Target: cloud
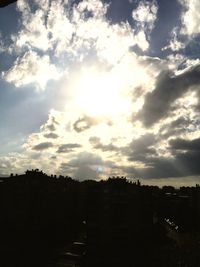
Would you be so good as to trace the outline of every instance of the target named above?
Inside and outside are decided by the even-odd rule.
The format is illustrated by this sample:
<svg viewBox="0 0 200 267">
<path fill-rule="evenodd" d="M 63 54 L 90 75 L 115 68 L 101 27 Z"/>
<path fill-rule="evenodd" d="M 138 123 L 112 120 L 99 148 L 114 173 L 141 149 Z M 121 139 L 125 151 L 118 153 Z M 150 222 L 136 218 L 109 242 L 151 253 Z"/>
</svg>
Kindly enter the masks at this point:
<svg viewBox="0 0 200 267">
<path fill-rule="evenodd" d="M 49 58 L 47 55 L 43 56 L 39 56 L 36 52 L 31 51 L 27 51 L 22 57 L 18 57 L 16 61 L 15 61 L 13 65 L 7 72 L 3 73 L 3 78 L 8 82 L 12 83 L 17 87 L 19 87 L 24 86 L 28 84 L 35 83 L 38 88 L 44 90 L 47 83 L 51 78 L 53 79 L 57 79 L 59 78 L 59 74 L 56 69 L 55 66 L 50 63 Z"/>
<path fill-rule="evenodd" d="M 77 157 L 73 159 L 70 160 L 69 165 L 75 167 L 83 165 L 98 165 L 103 164 L 103 161 L 101 157 L 93 153 L 86 152 L 83 152 L 79 153 Z"/>
<path fill-rule="evenodd" d="M 191 145 L 189 146 L 190 150 L 184 153 L 180 153 L 176 155 L 176 159 L 175 164 L 179 164 L 181 167 L 182 171 L 182 175 L 185 176 L 196 175 L 200 175 L 200 164 L 199 166 L 200 151 L 196 149 L 197 150 L 192 150 L 193 146 Z"/>
<path fill-rule="evenodd" d="M 168 45 L 162 48 L 163 51 L 169 49 L 170 49 L 175 52 L 176 51 L 177 51 L 181 50 L 185 48 L 186 44 L 185 44 L 179 40 L 179 29 L 180 28 L 176 27 L 172 30 L 171 35 L 171 39 Z"/>
<path fill-rule="evenodd" d="M 78 180 L 81 181 L 92 179 L 93 180 L 99 180 L 100 178 L 100 176 L 98 172 L 90 167 L 91 166 L 85 165 L 84 165 L 77 167 L 72 168 L 68 163 L 61 163 L 60 168 L 60 172 L 65 175 L 71 175 L 73 178 Z"/>
<path fill-rule="evenodd" d="M 85 117 L 80 118 L 76 121 L 74 122 L 73 127 L 75 131 L 79 133 L 88 129 L 94 125 L 96 125 L 98 123 L 96 119 L 88 116 L 83 116 Z"/>
<path fill-rule="evenodd" d="M 160 158 L 155 158 L 147 159 L 146 162 L 146 166 L 144 167 L 131 167 L 131 165 L 127 167 L 124 166 L 122 169 L 129 175 L 127 176 L 132 176 L 141 178 L 146 179 L 150 179 L 155 178 L 160 179 L 158 178 L 178 177 L 183 176 L 183 172 L 179 171 L 173 159 L 164 158 L 158 157 Z"/>
<path fill-rule="evenodd" d="M 44 137 L 52 139 L 57 139 L 59 136 L 57 134 L 50 132 L 51 133 L 44 134 Z M 53 128 L 51 127 L 50 127 L 51 129 Z M 53 129 L 54 131 L 54 128 Z"/>
<path fill-rule="evenodd" d="M 149 42 L 147 40 L 145 32 L 142 30 L 138 32 L 136 36 L 136 42 L 138 46 L 143 50 L 141 51 L 146 51 L 149 47 Z"/>
<path fill-rule="evenodd" d="M 196 175 L 200 175 L 199 157 L 200 155 L 200 139 L 198 138 L 190 140 L 186 140 L 182 138 L 178 138 L 169 140 L 168 145 L 169 152 L 173 154 L 164 156 L 160 155 L 159 157 L 156 153 L 152 153 L 148 154 L 149 153 L 148 148 L 144 146 L 144 150 L 140 149 L 138 155 L 137 152 L 133 158 L 129 157 L 129 161 L 133 163 L 133 165 L 126 166 L 122 166 L 122 169 L 130 175 L 147 179 L 157 178 L 157 179 L 161 178 L 176 177 L 184 177 Z M 143 166 L 135 165 L 134 163 L 138 160 L 142 160 Z M 140 150 L 142 154 L 140 158 Z M 156 145 L 156 149 L 158 148 Z"/>
<path fill-rule="evenodd" d="M 10 175 L 10 173 L 19 174 L 25 173 L 24 172 L 25 170 L 31 168 L 37 168 L 37 164 L 38 163 L 34 164 L 34 161 L 38 161 L 33 159 L 21 153 L 14 153 L 12 152 L 5 156 L 0 156 L 0 173 L 6 176 Z"/>
<path fill-rule="evenodd" d="M 12 43 L 9 50 L 13 58 L 17 58 L 2 76 L 6 81 L 18 87 L 41 89 L 33 93 L 38 96 L 38 102 L 50 95 L 55 109 L 46 108 L 42 118 L 38 115 L 38 125 L 43 125 L 24 138 L 24 145 L 20 149 L 24 159 L 17 162 L 14 169 L 18 169 L 23 160 L 25 169 L 29 165 L 41 168 L 45 171 L 71 175 L 73 177 L 87 179 L 93 178 L 98 179 L 114 174 L 132 174 L 146 178 L 177 177 L 183 175 L 198 174 L 198 168 L 192 160 L 196 160 L 199 152 L 189 148 L 193 145 L 186 142 L 198 139 L 200 94 L 198 93 L 199 77 L 199 62 L 189 59 L 185 55 L 177 54 L 170 55 L 165 59 L 154 57 L 137 55 L 134 51 L 133 46 L 138 45 L 143 51 L 142 55 L 150 47 L 150 53 L 155 53 L 150 45 L 150 37 L 157 21 L 158 5 L 156 1 L 139 1 L 136 8 L 132 12 L 131 22 L 112 23 L 107 17 L 108 6 L 105 1 L 95 0 L 69 1 L 42 0 L 26 1 L 18 0 L 18 9 L 21 13 L 21 18 L 18 26 L 19 31 L 11 36 Z M 168 47 L 173 51 L 180 51 L 182 43 L 179 38 L 180 29 L 176 28 Z M 36 108 L 31 117 L 40 112 Z"/>
<path fill-rule="evenodd" d="M 184 158 L 180 156 L 176 158 L 159 157 L 155 157 L 147 158 L 145 164 L 147 165 L 144 167 L 133 167 L 129 166 L 127 167 L 123 167 L 123 170 L 127 172 L 128 174 L 136 177 L 140 177 L 144 179 L 150 179 L 154 178 L 156 179 L 174 177 L 186 177 L 192 175 L 199 175 L 200 171 L 200 170 L 197 164 L 197 156 L 195 159 L 195 163 L 193 162 L 194 158 L 187 155 L 184 160 Z"/>
<path fill-rule="evenodd" d="M 33 150 L 40 151 L 45 150 L 49 148 L 53 147 L 53 143 L 51 142 L 44 142 L 40 143 L 32 147 Z"/>
<path fill-rule="evenodd" d="M 49 124 L 45 126 L 47 128 L 51 131 L 55 131 L 56 129 L 55 125 L 52 123 L 53 124 Z"/>
<path fill-rule="evenodd" d="M 186 151 L 184 150 L 189 151 L 199 151 L 200 153 L 200 138 L 198 138 L 191 140 L 187 140 L 180 138 L 176 138 L 178 139 L 171 139 L 169 142 L 169 146 L 170 144 L 171 149 L 176 150 L 182 151 L 180 150 Z"/>
<path fill-rule="evenodd" d="M 77 7 L 78 15 L 80 15 L 84 20 L 84 18 L 93 17 L 97 19 L 99 18 L 100 19 L 106 15 L 108 5 L 103 3 L 102 1 L 97 0 L 89 1 L 91 0 L 80 1 Z"/>
<path fill-rule="evenodd" d="M 40 2 L 36 0 L 32 2 L 28 1 L 20 0 L 16 3 L 21 15 L 19 26 L 19 31 L 11 36 L 9 47 L 9 53 L 18 58 L 3 76 L 6 81 L 13 83 L 17 87 L 33 84 L 37 85 L 39 89 L 44 90 L 49 80 L 55 80 L 59 79 L 61 74 L 66 75 L 76 64 L 85 60 L 98 59 L 105 64 L 109 64 L 114 65 L 121 60 L 121 58 L 129 52 L 130 47 L 142 41 L 141 46 L 146 47 L 145 38 L 142 32 L 136 37 L 133 30 L 128 22 L 124 23 L 112 24 L 107 20 L 106 15 L 109 5 L 100 0 L 83 0 L 76 3 L 73 1 L 51 1 L 45 0 Z"/>
<path fill-rule="evenodd" d="M 48 30 L 45 24 L 45 20 L 48 14 L 48 8 L 50 8 L 46 6 L 46 10 L 42 9 L 40 5 L 36 7 L 34 1 L 33 2 L 31 6 L 30 1 L 26 1 L 20 0 L 17 3 L 18 10 L 21 12 L 21 26 L 20 33 L 17 35 L 13 35 L 12 38 L 14 42 L 14 47 L 13 47 L 16 51 L 20 51 L 20 49 L 25 48 L 32 49 L 30 48 L 36 47 L 41 50 L 45 51 L 48 50 L 49 46 Z M 32 10 L 32 7 L 35 7 L 35 11 Z"/>
<path fill-rule="evenodd" d="M 200 32 L 200 27 L 199 25 L 200 21 L 200 17 L 199 13 L 200 9 L 200 4 L 198 0 L 181 0 L 177 1 L 179 2 L 181 9 L 180 20 L 177 26 L 174 27 L 171 33 L 171 37 L 169 42 L 170 43 L 161 49 L 163 50 L 167 50 L 169 49 L 174 52 L 180 51 L 178 52 L 184 54 L 188 54 L 193 54 L 196 49 L 197 49 L 198 43 L 198 36 Z"/>
<path fill-rule="evenodd" d="M 47 134 L 46 132 L 50 131 L 52 132 L 56 131 L 57 127 L 59 126 L 59 122 L 56 120 L 60 117 L 58 115 L 59 113 L 54 110 L 52 110 L 49 112 L 49 116 L 47 122 L 43 125 L 41 126 L 41 130 L 45 132 L 45 134 Z"/>
<path fill-rule="evenodd" d="M 139 23 L 142 28 L 147 28 L 150 30 L 152 30 L 157 17 L 158 6 L 156 1 L 149 2 L 147 1 L 140 1 L 138 6 L 137 8 L 133 10 L 132 15 L 133 19 Z"/>
<path fill-rule="evenodd" d="M 86 152 L 83 152 L 79 153 L 73 158 L 67 162 L 62 162 L 60 166 L 60 170 L 63 172 L 70 173 L 74 178 L 82 180 L 89 179 L 98 179 L 106 177 L 109 175 L 109 171 L 111 166 L 114 166 L 114 163 L 111 161 L 104 161 L 99 155 L 92 153 Z"/>
<path fill-rule="evenodd" d="M 0 160 L 0 176 L 6 176 L 4 175 L 8 174 L 8 169 L 11 173 L 13 169 L 14 161 L 12 164 L 12 161 L 7 157 L 1 157 Z"/>
<path fill-rule="evenodd" d="M 182 22 L 182 26 L 181 33 L 188 35 L 195 35 L 199 33 L 200 33 L 200 2 L 197 0 L 179 0 L 183 7 L 182 17 L 181 18 Z"/>
<path fill-rule="evenodd" d="M 98 166 L 106 167 L 110 167 L 116 165 L 111 161 L 107 160 L 103 160 L 101 156 L 97 154 L 89 152 L 84 152 L 84 151 L 80 153 L 74 158 L 69 161 L 69 165 L 73 167 L 77 167 L 84 165 L 90 166 L 92 168 L 96 168 Z"/>
<path fill-rule="evenodd" d="M 129 161 L 138 161 L 145 162 L 147 157 L 152 157 L 156 154 L 156 150 L 154 147 L 156 144 L 156 139 L 154 135 L 155 134 L 148 133 L 144 135 L 143 135 L 137 139 L 134 139 L 127 147 L 123 149 L 123 153 L 127 156 Z"/>
<path fill-rule="evenodd" d="M 149 44 L 148 40 L 150 39 L 150 34 L 154 27 L 155 22 L 157 18 L 158 5 L 156 1 L 148 2 L 150 1 L 140 1 L 138 7 L 132 11 L 132 17 L 133 19 L 136 23 L 137 34 L 136 35 L 136 42 L 139 47 L 144 51 L 148 49 L 149 48 Z"/>
<path fill-rule="evenodd" d="M 188 91 L 192 88 L 197 90 L 197 88 L 193 88 L 198 85 L 200 81 L 200 71 L 199 66 L 195 66 L 178 75 L 174 75 L 169 72 L 163 72 L 158 76 L 155 88 L 154 90 L 146 95 L 144 104 L 142 110 L 138 114 L 138 118 L 140 118 L 143 123 L 145 127 L 151 127 L 155 123 L 162 119 L 167 117 L 172 108 L 172 104 L 178 99 L 180 98 Z"/>
<path fill-rule="evenodd" d="M 85 62 L 88 64 L 88 60 L 92 61 L 99 62 L 106 67 L 112 67 L 119 63 L 130 53 L 130 48 L 137 43 L 142 49 L 146 49 L 148 45 L 145 34 L 142 30 L 135 35 L 133 30 L 128 22 L 124 23 L 112 24 L 106 18 L 106 13 L 109 6 L 102 1 L 98 0 L 86 0 L 80 1 L 76 4 L 70 1 L 65 3 L 58 1 L 44 1 L 40 2 L 36 1 L 32 3 L 22 0 L 18 0 L 18 9 L 21 13 L 20 29 L 17 33 L 12 35 L 12 45 L 10 45 L 10 51 L 17 59 L 10 68 L 9 70 L 4 73 L 3 78 L 18 87 L 29 85 L 37 86 L 38 89 L 44 90 L 47 86 L 49 80 L 58 80 L 63 75 L 69 76 L 76 66 Z M 155 14 L 155 1 L 149 8 Z M 147 18 L 148 23 L 152 22 L 152 18 Z M 143 4 L 148 7 L 148 2 Z"/>
<path fill-rule="evenodd" d="M 88 166 L 81 166 L 75 171 L 74 176 L 74 178 L 80 180 L 80 181 L 92 179 L 93 180 L 99 180 L 100 177 L 98 172 L 92 169 Z"/>
<path fill-rule="evenodd" d="M 95 137 L 90 137 L 89 141 L 92 145 L 94 149 L 99 149 L 105 152 L 107 151 L 112 152 L 116 152 L 120 150 L 120 148 L 116 146 L 111 143 L 107 144 L 102 144 L 100 140 L 100 138 L 93 136 Z"/>
<path fill-rule="evenodd" d="M 64 145 L 60 145 L 57 151 L 57 153 L 67 153 L 72 151 L 76 148 L 80 148 L 82 146 L 79 144 L 62 144 Z"/>
<path fill-rule="evenodd" d="M 181 116 L 174 120 L 173 120 L 169 123 L 168 123 L 161 125 L 160 129 L 160 133 L 161 139 L 166 138 L 170 138 L 168 137 L 180 135 L 186 133 L 188 133 L 190 130 L 190 126 L 193 125 L 194 121 L 192 120 L 187 116 Z"/>
</svg>

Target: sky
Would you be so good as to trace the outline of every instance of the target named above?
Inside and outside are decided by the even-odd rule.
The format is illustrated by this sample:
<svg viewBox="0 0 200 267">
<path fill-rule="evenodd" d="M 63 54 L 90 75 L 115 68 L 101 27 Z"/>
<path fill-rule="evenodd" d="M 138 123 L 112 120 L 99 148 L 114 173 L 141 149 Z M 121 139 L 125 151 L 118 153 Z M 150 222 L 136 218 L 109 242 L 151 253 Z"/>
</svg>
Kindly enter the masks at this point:
<svg viewBox="0 0 200 267">
<path fill-rule="evenodd" d="M 111 176 L 122 175 L 132 179 L 140 178 L 144 183 L 152 184 L 192 185 L 199 182 L 200 172 L 200 89 L 200 0 L 152 0 L 148 1 L 144 0 L 19 0 L 15 3 L 0 9 L 0 176 L 5 176 L 11 173 L 23 173 L 28 169 L 38 168 L 49 174 L 67 175 L 79 180 L 92 179 L 105 179 Z"/>
</svg>

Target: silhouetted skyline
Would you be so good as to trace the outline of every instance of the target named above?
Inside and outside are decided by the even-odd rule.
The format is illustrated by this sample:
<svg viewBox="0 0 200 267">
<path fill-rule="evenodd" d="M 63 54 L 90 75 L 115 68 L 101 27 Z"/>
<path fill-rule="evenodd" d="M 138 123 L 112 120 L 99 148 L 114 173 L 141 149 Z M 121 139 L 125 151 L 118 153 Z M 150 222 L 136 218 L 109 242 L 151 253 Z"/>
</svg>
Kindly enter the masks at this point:
<svg viewBox="0 0 200 267">
<path fill-rule="evenodd" d="M 33 170 L 27 170 L 25 174 L 11 175 L 9 177 L 0 179 L 0 200 L 1 204 L 0 211 L 1 216 L 0 225 L 1 232 L 0 249 L 0 265 L 6 267 L 20 266 L 25 267 L 39 266 L 43 267 L 60 266 L 77 266 L 82 267 L 99 266 L 115 266 L 146 267 L 147 265 L 156 267 L 179 266 L 198 267 L 200 262 L 199 251 L 200 213 L 200 186 L 175 188 L 171 186 L 160 188 L 156 186 L 143 186 L 138 180 L 134 182 L 129 181 L 124 177 L 113 177 L 98 182 L 93 180 L 81 181 L 76 181 L 67 176 L 46 175 L 43 171 L 37 169 Z"/>
</svg>

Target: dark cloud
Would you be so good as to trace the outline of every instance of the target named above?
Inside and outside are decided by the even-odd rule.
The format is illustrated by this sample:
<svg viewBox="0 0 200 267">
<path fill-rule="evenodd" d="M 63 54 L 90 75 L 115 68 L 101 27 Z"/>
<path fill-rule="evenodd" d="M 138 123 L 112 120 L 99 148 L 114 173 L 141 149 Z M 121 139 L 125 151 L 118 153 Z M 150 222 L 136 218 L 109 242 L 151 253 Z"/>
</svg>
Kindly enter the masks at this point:
<svg viewBox="0 0 200 267">
<path fill-rule="evenodd" d="M 145 168 L 141 167 L 142 168 L 137 167 L 133 167 L 129 166 L 125 167 L 123 165 L 122 169 L 124 172 L 131 176 L 147 179 L 156 178 L 162 178 L 175 177 L 179 177 L 181 173 L 178 168 L 174 165 L 174 161 L 166 158 L 151 158 L 151 161 L 147 160 L 146 163 L 147 164 Z"/>
<path fill-rule="evenodd" d="M 70 172 L 76 168 L 72 166 L 71 166 L 66 162 L 62 162 L 60 165 L 60 167 L 61 173 L 65 173 Z"/>
<path fill-rule="evenodd" d="M 173 139 L 169 141 L 169 146 L 170 144 L 171 149 L 179 150 L 194 151 L 199 151 L 200 153 L 200 138 L 198 138 L 191 140 L 187 140 L 180 138 L 176 138 L 178 139 Z"/>
<path fill-rule="evenodd" d="M 100 173 L 103 172 L 105 167 L 112 167 L 112 169 L 115 169 L 116 167 L 115 163 L 111 161 L 103 161 L 101 157 L 95 154 L 86 152 L 81 152 L 74 158 L 68 162 L 62 162 L 60 166 L 60 171 L 66 175 L 71 175 L 71 177 L 81 180 L 94 179 L 99 179 L 100 177 Z M 101 169 L 101 171 L 98 170 Z"/>
<path fill-rule="evenodd" d="M 195 122 L 191 120 L 191 119 L 187 117 L 182 117 L 182 116 L 167 124 L 164 124 L 160 129 L 160 137 L 161 139 L 166 138 L 168 138 L 172 136 L 176 136 L 189 131 L 189 125 L 193 124 Z"/>
<path fill-rule="evenodd" d="M 40 158 L 41 157 L 41 153 L 40 152 L 36 152 L 32 154 L 31 155 L 31 159 L 34 159 L 35 160 Z"/>
<path fill-rule="evenodd" d="M 82 180 L 93 179 L 97 179 L 99 178 L 99 174 L 97 170 L 98 166 L 105 166 L 105 164 L 111 164 L 111 162 L 104 162 L 101 157 L 95 154 L 87 152 L 81 152 L 74 158 L 67 163 L 62 163 L 60 167 L 61 171 L 65 173 L 71 173 L 74 178 Z"/>
<path fill-rule="evenodd" d="M 142 161 L 145 165 L 145 167 L 136 167 L 130 166 L 126 167 L 122 167 L 122 170 L 130 175 L 146 179 L 157 178 L 157 179 L 161 178 L 178 177 L 182 177 L 191 175 L 195 175 L 194 174 L 193 170 L 189 168 L 189 165 L 185 166 L 184 167 L 183 162 L 175 158 L 156 157 L 152 157 L 150 158 L 146 158 Z"/>
<path fill-rule="evenodd" d="M 91 137 L 89 140 L 93 147 L 93 148 L 98 149 L 99 149 L 105 152 L 108 151 L 119 151 L 120 149 L 120 148 L 116 146 L 111 143 L 107 145 L 102 144 L 100 138 L 96 137 Z"/>
<path fill-rule="evenodd" d="M 154 134 L 147 134 L 143 135 L 139 138 L 135 140 L 134 139 L 130 145 L 133 150 L 138 153 L 144 152 L 148 147 L 154 145 L 155 143 L 155 138 Z"/>
<path fill-rule="evenodd" d="M 176 159 L 175 163 L 179 166 L 181 166 L 182 174 L 182 176 L 199 175 L 200 175 L 200 166 L 199 162 L 200 156 L 200 150 L 190 150 L 184 153 L 180 153 L 176 155 Z"/>
<path fill-rule="evenodd" d="M 186 153 L 180 153 L 173 157 L 149 157 L 143 158 L 143 162 L 145 165 L 145 167 L 123 166 L 116 166 L 115 164 L 109 163 L 107 164 L 118 172 L 128 176 L 131 177 L 149 179 L 155 178 L 155 179 L 176 177 L 180 177 L 195 176 L 200 175 L 200 166 L 199 161 L 200 155 L 200 151 L 189 151 Z M 93 154 L 92 156 L 86 156 L 83 160 L 83 156 L 80 156 L 68 163 L 62 163 L 62 170 L 66 169 L 65 172 L 73 172 L 74 176 L 78 179 L 94 179 L 98 176 L 94 167 L 97 166 L 104 166 L 105 164 L 101 159 Z"/>
<path fill-rule="evenodd" d="M 182 177 L 194 175 L 200 175 L 200 167 L 199 163 L 200 153 L 200 138 L 195 139 L 191 140 L 185 140 L 180 138 L 174 139 L 169 140 L 169 151 L 173 152 L 171 157 L 158 156 L 156 153 L 155 144 L 157 149 L 159 145 L 158 140 L 153 134 L 142 135 L 139 139 L 134 140 L 124 152 L 128 157 L 129 162 L 141 161 L 145 167 L 135 167 L 131 166 L 125 167 L 122 166 L 121 169 L 126 173 L 130 175 L 147 179 L 152 178 Z M 180 119 L 173 122 L 172 125 L 181 125 L 185 121 Z"/>
<path fill-rule="evenodd" d="M 85 165 L 102 165 L 103 163 L 103 161 L 101 157 L 93 153 L 85 152 L 81 152 L 81 153 L 77 155 L 77 157 L 71 160 L 70 159 L 69 165 L 73 167 L 75 167 Z"/>
<path fill-rule="evenodd" d="M 94 146 L 99 143 L 100 143 L 100 139 L 101 140 L 99 137 L 93 136 L 89 138 L 89 142 Z"/>
<path fill-rule="evenodd" d="M 122 167 L 127 173 L 132 174 L 136 176 L 140 176 L 142 178 L 157 178 L 178 177 L 182 177 L 200 175 L 200 166 L 199 162 L 200 156 L 200 138 L 195 139 L 191 140 L 186 140 L 179 138 L 168 141 L 169 145 L 172 152 L 173 156 L 169 157 L 164 157 L 160 156 L 160 157 L 154 155 L 150 157 L 141 157 L 142 162 L 145 166 L 145 168 L 126 167 L 125 169 Z M 140 157 L 136 155 L 134 158 L 129 158 L 129 161 L 136 161 L 136 159 Z"/>
<path fill-rule="evenodd" d="M 93 169 L 86 165 L 82 166 L 81 166 L 75 171 L 74 175 L 74 179 L 75 178 L 79 180 L 89 180 L 87 179 L 97 180 L 99 179 L 99 175 L 97 171 L 93 170 Z"/>
<path fill-rule="evenodd" d="M 199 85 L 200 81 L 200 65 L 192 68 L 182 74 L 175 76 L 168 71 L 163 72 L 158 76 L 156 86 L 152 92 L 147 94 L 145 98 L 145 102 L 142 109 L 138 114 L 138 118 L 142 121 L 145 127 L 149 127 L 160 120 L 160 119 L 164 118 L 168 116 L 173 103 L 185 93 L 193 86 Z"/>
<path fill-rule="evenodd" d="M 13 161 L 6 159 L 4 159 L 0 158 L 0 177 L 5 176 L 6 173 L 7 175 L 8 170 L 12 171 L 14 169 L 13 166 L 14 168 L 13 163 Z"/>
<path fill-rule="evenodd" d="M 66 165 L 68 169 L 71 168 L 77 171 L 79 169 L 86 166 L 93 170 L 97 170 L 99 166 L 100 167 L 103 169 L 108 167 L 109 168 L 115 168 L 115 163 L 111 161 L 108 160 L 104 161 L 99 155 L 92 153 L 86 152 L 82 152 L 80 153 L 66 164 Z"/>
<path fill-rule="evenodd" d="M 38 144 L 31 148 L 34 150 L 41 151 L 42 150 L 49 149 L 47 148 L 53 147 L 53 143 L 51 142 L 43 142 L 39 144 Z"/>
<path fill-rule="evenodd" d="M 146 134 L 137 139 L 133 140 L 125 150 L 124 148 L 124 152 L 128 157 L 129 161 L 143 161 L 146 157 L 155 155 L 156 153 L 154 146 L 156 142 L 156 139 L 154 135 L 152 134 Z"/>
<path fill-rule="evenodd" d="M 141 177 L 144 178 L 160 178 L 177 177 L 182 176 L 182 171 L 173 163 L 175 163 L 173 160 L 165 158 L 153 158 L 152 160 L 151 158 L 151 163 L 148 164 L 152 166 L 148 166 L 145 168 L 137 168 L 136 171 L 136 175 Z"/>
<path fill-rule="evenodd" d="M 79 118 L 73 125 L 74 130 L 79 133 L 80 132 L 84 131 L 88 129 L 92 126 L 97 124 L 97 120 L 88 116 L 84 116 L 83 118 Z"/>
<path fill-rule="evenodd" d="M 170 123 L 170 127 L 173 128 L 181 128 L 189 125 L 191 122 L 189 119 L 190 118 L 180 117 Z"/>
<path fill-rule="evenodd" d="M 55 131 L 56 129 L 54 124 L 52 122 L 50 125 L 49 123 L 46 127 L 46 129 L 50 130 L 51 131 Z"/>
<path fill-rule="evenodd" d="M 144 90 L 142 86 L 139 86 L 135 88 L 133 92 L 133 96 L 134 98 L 138 98 L 139 97 L 143 94 Z"/>
<path fill-rule="evenodd" d="M 82 146 L 79 144 L 72 143 L 70 144 L 66 144 L 60 145 L 57 151 L 57 153 L 67 153 L 72 151 L 76 148 L 80 148 Z"/>
<path fill-rule="evenodd" d="M 81 181 L 90 179 L 94 180 L 98 180 L 99 178 L 99 173 L 90 167 L 91 166 L 86 165 L 82 165 L 77 167 L 73 167 L 68 164 L 63 162 L 60 166 L 61 173 L 63 173 L 65 175 L 70 175 L 72 177 Z"/>
<path fill-rule="evenodd" d="M 49 118 L 47 122 L 42 128 L 42 130 L 47 130 L 53 132 L 56 130 L 57 125 L 59 125 L 59 124 L 56 119 L 51 113 L 49 116 Z"/>
<path fill-rule="evenodd" d="M 200 175 L 200 166 L 199 162 L 200 156 L 200 137 L 192 140 L 185 140 L 181 138 L 172 139 L 169 141 L 169 145 L 168 149 L 172 156 L 168 157 L 162 156 L 158 156 L 156 150 L 159 146 L 159 139 L 152 134 L 146 134 L 137 139 L 132 141 L 130 145 L 124 150 L 124 154 L 128 156 L 129 163 L 139 161 L 146 167 L 141 167 L 127 166 L 126 167 L 122 166 L 120 167 L 126 174 L 147 179 L 154 178 L 182 177 L 197 175 Z M 187 123 L 183 118 L 179 118 L 171 123 L 171 125 L 179 127 L 181 125 Z"/>
<path fill-rule="evenodd" d="M 112 152 L 116 151 L 119 151 L 120 149 L 116 146 L 111 143 L 107 145 L 104 145 L 100 143 L 98 144 L 93 148 L 100 149 L 105 152 L 106 151 L 111 151 L 109 152 L 114 151 Z"/>
<path fill-rule="evenodd" d="M 59 137 L 57 134 L 53 133 L 47 133 L 49 134 L 44 134 L 44 137 L 52 139 L 55 139 Z"/>
</svg>

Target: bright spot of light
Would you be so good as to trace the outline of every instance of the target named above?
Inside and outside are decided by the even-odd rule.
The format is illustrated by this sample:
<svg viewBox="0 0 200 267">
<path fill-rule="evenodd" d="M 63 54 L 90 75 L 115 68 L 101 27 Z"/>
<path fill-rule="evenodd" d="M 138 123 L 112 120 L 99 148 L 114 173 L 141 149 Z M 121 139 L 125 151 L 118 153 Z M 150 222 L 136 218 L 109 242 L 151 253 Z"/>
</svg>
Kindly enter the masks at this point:
<svg viewBox="0 0 200 267">
<path fill-rule="evenodd" d="M 78 79 L 74 84 L 73 90 L 75 95 L 74 96 L 75 106 L 84 113 L 93 116 L 107 116 L 112 117 L 130 113 L 132 104 L 130 96 L 120 83 L 119 78 L 113 75 L 109 72 L 102 72 L 95 69 L 84 69 Z"/>
</svg>

